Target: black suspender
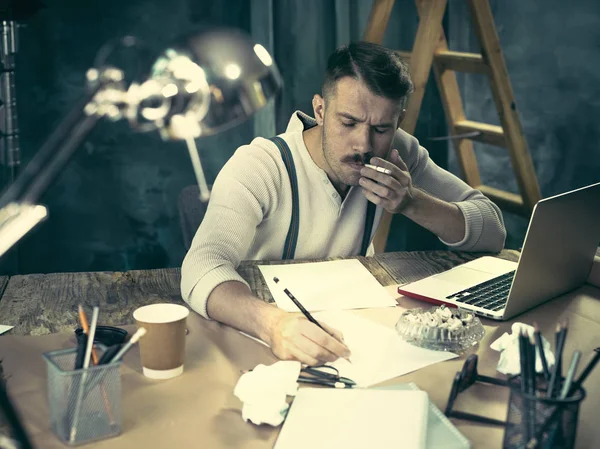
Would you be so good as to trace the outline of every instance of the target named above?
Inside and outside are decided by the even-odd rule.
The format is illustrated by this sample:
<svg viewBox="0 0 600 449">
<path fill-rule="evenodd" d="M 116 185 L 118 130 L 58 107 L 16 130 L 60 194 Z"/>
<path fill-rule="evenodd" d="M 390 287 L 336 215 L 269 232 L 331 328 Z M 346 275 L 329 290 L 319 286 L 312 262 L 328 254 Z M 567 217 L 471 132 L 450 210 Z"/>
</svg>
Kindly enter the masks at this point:
<svg viewBox="0 0 600 449">
<path fill-rule="evenodd" d="M 292 194 L 292 215 L 289 229 L 286 237 L 282 259 L 287 260 L 294 258 L 299 229 L 299 201 L 297 176 L 293 159 L 290 149 L 284 139 L 276 136 L 270 139 L 276 145 L 280 152 L 290 179 Z M 361 247 L 361 255 L 365 256 L 369 245 L 373 225 L 376 205 L 368 201 L 363 237 Z"/>
<path fill-rule="evenodd" d="M 297 177 L 293 158 L 290 150 L 286 142 L 281 137 L 274 137 L 269 140 L 274 141 L 280 152 L 288 173 L 290 180 L 292 192 L 292 215 L 290 225 L 284 246 L 284 249 L 282 259 L 287 260 L 294 258 L 298 235 L 299 227 L 299 202 Z"/>
</svg>

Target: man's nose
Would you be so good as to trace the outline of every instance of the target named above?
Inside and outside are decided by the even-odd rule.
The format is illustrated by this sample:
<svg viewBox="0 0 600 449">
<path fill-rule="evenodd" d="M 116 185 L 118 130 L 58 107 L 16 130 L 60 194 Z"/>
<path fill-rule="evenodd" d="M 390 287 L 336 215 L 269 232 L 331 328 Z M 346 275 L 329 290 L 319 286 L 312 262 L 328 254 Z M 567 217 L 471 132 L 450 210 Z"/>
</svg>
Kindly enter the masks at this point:
<svg viewBox="0 0 600 449">
<path fill-rule="evenodd" d="M 369 126 L 359 126 L 355 131 L 355 136 L 353 144 L 353 150 L 360 153 L 364 154 L 372 152 L 372 133 Z"/>
</svg>

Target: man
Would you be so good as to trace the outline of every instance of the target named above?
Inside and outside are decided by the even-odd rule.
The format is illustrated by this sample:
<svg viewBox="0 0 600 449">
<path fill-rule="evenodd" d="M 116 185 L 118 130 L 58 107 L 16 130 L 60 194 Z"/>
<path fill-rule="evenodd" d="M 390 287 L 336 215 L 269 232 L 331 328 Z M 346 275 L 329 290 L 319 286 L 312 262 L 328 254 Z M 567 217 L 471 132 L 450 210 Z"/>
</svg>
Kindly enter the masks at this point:
<svg viewBox="0 0 600 449">
<path fill-rule="evenodd" d="M 401 213 L 434 233 L 450 248 L 471 251 L 501 251 L 506 236 L 501 211 L 483 195 L 450 173 L 436 166 L 415 138 L 398 129 L 412 85 L 406 65 L 392 52 L 378 45 L 361 42 L 337 49 L 329 58 L 321 95 L 315 95 L 312 102 L 314 119 L 300 112 L 293 113 L 283 138 L 292 152 L 298 180 L 299 228 L 295 259 L 306 259 L 356 255 L 360 252 L 368 201 L 377 205 L 373 227 L 375 231 L 384 209 L 392 213 Z M 322 330 L 299 314 L 288 313 L 255 297 L 236 269 L 242 259 L 281 260 L 292 213 L 292 197 L 290 179 L 281 155 L 275 144 L 267 139 L 257 138 L 249 145 L 240 147 L 222 169 L 215 182 L 206 214 L 182 266 L 182 297 L 201 315 L 224 323 L 262 339 L 280 359 L 294 359 L 312 365 L 350 356 L 341 334 L 333 329 Z M 390 170 L 388 174 L 366 167 L 365 163 Z"/>
</svg>

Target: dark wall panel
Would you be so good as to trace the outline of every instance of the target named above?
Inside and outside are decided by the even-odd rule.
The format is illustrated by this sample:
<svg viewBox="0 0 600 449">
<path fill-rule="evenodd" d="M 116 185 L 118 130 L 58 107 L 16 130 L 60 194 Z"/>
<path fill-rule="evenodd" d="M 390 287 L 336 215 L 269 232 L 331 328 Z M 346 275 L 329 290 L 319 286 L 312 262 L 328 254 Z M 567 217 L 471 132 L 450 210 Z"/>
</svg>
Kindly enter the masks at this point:
<svg viewBox="0 0 600 449">
<path fill-rule="evenodd" d="M 124 123 L 103 123 L 96 128 L 60 177 L 43 198 L 50 211 L 50 219 L 25 239 L 20 249 L 21 272 L 112 270 L 173 266 L 179 266 L 185 253 L 178 226 L 176 197 L 184 186 L 196 183 L 184 143 L 163 142 L 157 134 L 136 134 Z M 250 30 L 250 4 L 246 1 L 172 0 L 168 1 L 146 0 L 90 0 L 83 2 L 71 0 L 46 0 L 47 8 L 35 15 L 21 31 L 17 65 L 17 88 L 23 161 L 27 162 L 38 149 L 48 134 L 83 92 L 85 72 L 92 64 L 97 50 L 110 39 L 121 35 L 132 34 L 144 40 L 152 52 L 157 52 L 178 35 L 203 25 L 227 25 Z M 252 123 L 248 122 L 218 136 L 198 140 L 209 182 L 237 147 L 253 137 Z"/>
<path fill-rule="evenodd" d="M 600 181 L 600 2 L 592 0 L 569 2 L 557 0 L 507 1 L 493 0 L 491 5 L 526 137 L 531 152 L 543 197 L 549 196 Z M 497 124 L 498 119 L 486 78 L 478 75 L 461 76 L 467 118 Z M 491 185 L 517 192 L 517 187 L 506 150 L 477 144 L 476 150 L 482 173 L 483 181 Z M 472 31 L 470 17 L 463 1 L 450 1 L 450 46 L 456 50 L 479 50 Z M 528 220 L 505 213 L 509 233 L 508 246 L 515 248 L 522 243 Z"/>
</svg>

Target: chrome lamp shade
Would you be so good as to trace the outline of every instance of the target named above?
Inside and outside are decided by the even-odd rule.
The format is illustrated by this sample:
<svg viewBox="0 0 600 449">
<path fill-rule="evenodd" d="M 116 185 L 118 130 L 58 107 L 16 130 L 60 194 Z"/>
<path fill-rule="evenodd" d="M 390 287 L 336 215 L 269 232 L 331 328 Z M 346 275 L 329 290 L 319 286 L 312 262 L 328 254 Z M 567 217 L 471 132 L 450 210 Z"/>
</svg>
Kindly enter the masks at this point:
<svg viewBox="0 0 600 449">
<path fill-rule="evenodd" d="M 199 34 L 189 34 L 178 39 L 158 57 L 151 70 L 150 79 L 158 82 L 163 88 L 162 95 L 175 95 L 169 118 L 176 114 L 192 115 L 198 125 L 196 137 L 216 134 L 242 122 L 266 105 L 269 99 L 273 97 L 281 85 L 281 79 L 273 60 L 266 49 L 262 45 L 254 43 L 245 33 L 234 30 L 212 29 Z"/>
<path fill-rule="evenodd" d="M 196 138 L 216 134 L 244 121 L 265 105 L 278 91 L 282 82 L 277 67 L 268 51 L 240 30 L 213 28 L 185 35 L 177 39 L 156 58 L 145 81 L 125 86 L 125 72 L 119 68 L 100 62 L 86 73 L 88 91 L 81 101 L 58 125 L 34 157 L 17 178 L 0 197 L 0 256 L 4 253 L 47 215 L 46 207 L 37 205 L 38 200 L 62 170 L 81 143 L 102 117 L 112 120 L 126 119 L 132 128 L 139 131 L 158 130 L 164 140 L 185 140 L 199 187 L 201 201 L 209 201 L 209 192 L 195 142 Z M 124 47 L 135 47 L 138 43 L 133 37 L 125 37 L 118 42 Z M 106 58 L 106 47 L 99 52 Z"/>
</svg>

